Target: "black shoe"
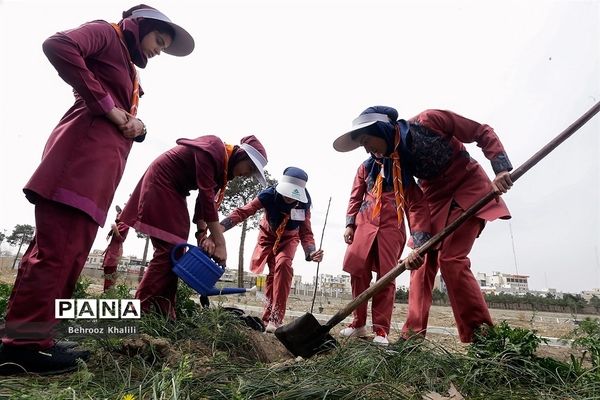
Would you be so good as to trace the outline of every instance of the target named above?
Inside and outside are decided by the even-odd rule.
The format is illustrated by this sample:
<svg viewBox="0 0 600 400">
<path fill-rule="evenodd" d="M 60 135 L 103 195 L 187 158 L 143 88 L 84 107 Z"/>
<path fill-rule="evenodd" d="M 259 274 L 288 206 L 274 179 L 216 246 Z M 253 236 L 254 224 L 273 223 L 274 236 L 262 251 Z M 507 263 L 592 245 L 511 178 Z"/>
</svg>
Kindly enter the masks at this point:
<svg viewBox="0 0 600 400">
<path fill-rule="evenodd" d="M 55 346 L 64 350 L 72 349 L 79 346 L 79 343 L 74 341 L 62 340 L 64 341 L 55 341 Z"/>
<path fill-rule="evenodd" d="M 35 350 L 21 346 L 9 346 L 3 345 L 0 348 L 0 375 L 9 375 L 23 373 L 33 373 L 41 375 L 48 375 L 59 374 L 76 370 L 78 366 L 77 359 L 85 360 L 89 358 L 89 351 L 64 350 L 56 346 L 42 350 Z"/>
</svg>

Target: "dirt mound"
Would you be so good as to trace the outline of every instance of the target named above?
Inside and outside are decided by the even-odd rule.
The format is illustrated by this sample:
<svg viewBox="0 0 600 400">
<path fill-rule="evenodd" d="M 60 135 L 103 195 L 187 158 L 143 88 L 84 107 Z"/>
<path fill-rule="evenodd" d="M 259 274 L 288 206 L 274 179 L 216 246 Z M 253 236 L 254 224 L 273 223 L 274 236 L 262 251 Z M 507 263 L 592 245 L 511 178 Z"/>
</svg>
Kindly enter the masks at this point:
<svg viewBox="0 0 600 400">
<path fill-rule="evenodd" d="M 249 329 L 248 330 L 248 336 L 251 348 L 254 350 L 257 360 L 264 363 L 274 363 L 289 359 L 294 357 L 273 334 L 264 333 Z"/>
</svg>

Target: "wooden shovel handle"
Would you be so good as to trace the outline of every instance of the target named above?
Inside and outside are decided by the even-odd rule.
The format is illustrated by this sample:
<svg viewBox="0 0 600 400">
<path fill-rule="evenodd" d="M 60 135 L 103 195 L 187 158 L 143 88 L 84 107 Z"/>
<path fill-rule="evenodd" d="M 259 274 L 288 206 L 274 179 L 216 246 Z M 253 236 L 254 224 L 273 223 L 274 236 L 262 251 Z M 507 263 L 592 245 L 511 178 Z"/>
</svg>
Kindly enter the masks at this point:
<svg viewBox="0 0 600 400">
<path fill-rule="evenodd" d="M 510 174 L 513 183 L 524 174 L 580 128 L 596 114 L 600 111 L 600 102 L 598 102 L 572 124 L 536 153 Z M 404 260 L 396 266 L 374 284 L 354 299 L 334 315 L 325 325 L 330 329 L 342 321 L 356 309 L 361 304 L 367 301 L 406 270 Z M 423 256 L 430 250 L 458 228 L 463 223 L 474 215 L 491 200 L 496 196 L 494 192 L 491 192 L 471 206 L 455 220 L 421 246 L 418 250 L 419 255 Z"/>
</svg>

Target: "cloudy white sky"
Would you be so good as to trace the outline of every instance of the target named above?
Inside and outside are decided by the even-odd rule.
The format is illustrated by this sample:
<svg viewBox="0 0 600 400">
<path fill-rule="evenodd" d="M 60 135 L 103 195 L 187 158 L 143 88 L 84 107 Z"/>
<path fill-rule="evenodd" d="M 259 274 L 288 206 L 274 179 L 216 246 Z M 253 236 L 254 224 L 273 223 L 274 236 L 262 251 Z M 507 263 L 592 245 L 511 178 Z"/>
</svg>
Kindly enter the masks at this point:
<svg viewBox="0 0 600 400">
<path fill-rule="evenodd" d="M 336 153 L 330 144 L 365 107 L 378 104 L 395 106 L 406 119 L 427 108 L 448 109 L 494 127 L 517 167 L 600 99 L 600 1 L 387 1 L 367 0 L 273 1 L 221 0 L 167 1 L 147 0 L 196 37 L 196 51 L 184 59 L 164 55 L 150 61 L 140 78 L 146 94 L 141 100 L 139 116 L 148 125 L 149 135 L 143 144 L 134 144 L 123 179 L 115 195 L 115 204 L 122 204 L 154 157 L 173 146 L 177 138 L 214 134 L 233 144 L 252 132 L 264 143 L 270 157 L 268 169 L 277 179 L 287 165 L 302 167 L 309 173 L 308 187 L 314 200 L 313 229 L 319 241 L 329 196 L 333 198 L 323 245 L 326 255 L 320 272 L 339 275 L 345 248 L 342 239 L 349 190 L 356 168 L 366 156 L 365 152 Z M 471 254 L 474 272 L 516 272 L 529 275 L 532 289 L 551 287 L 571 292 L 600 287 L 600 236 L 599 115 L 522 178 L 505 197 L 514 218 L 489 224 Z M 120 1 L 0 1 L 0 83 L 1 186 L 0 229 L 10 233 L 15 224 L 34 224 L 33 209 L 20 191 L 38 164 L 48 134 L 73 101 L 71 91 L 44 57 L 40 45 L 49 35 L 94 19 L 118 21 L 122 10 L 137 4 Z M 299 251 L 294 270 L 308 282 L 317 264 L 304 262 Z M 226 234 L 231 265 L 235 264 L 240 231 L 236 229 Z M 132 234 L 125 244 L 125 254 L 142 254 L 143 242 Z M 491 176 L 491 168 L 478 147 L 469 144 L 469 150 Z M 107 226 L 100 230 L 94 248 L 104 249 Z M 246 260 L 255 244 L 256 233 L 248 234 Z M 398 278 L 399 285 L 408 283 L 408 274 Z M 513 254 L 509 227 L 515 237 Z"/>
</svg>

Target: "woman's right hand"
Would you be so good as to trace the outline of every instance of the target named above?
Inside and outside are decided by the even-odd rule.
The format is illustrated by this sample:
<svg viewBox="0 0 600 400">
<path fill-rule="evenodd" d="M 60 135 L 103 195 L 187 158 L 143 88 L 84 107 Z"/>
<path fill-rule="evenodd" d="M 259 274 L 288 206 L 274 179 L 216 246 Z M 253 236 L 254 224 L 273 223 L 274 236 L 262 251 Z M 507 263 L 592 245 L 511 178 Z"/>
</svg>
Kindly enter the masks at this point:
<svg viewBox="0 0 600 400">
<path fill-rule="evenodd" d="M 113 107 L 113 109 L 106 114 L 106 116 L 115 126 L 119 127 L 127 123 L 128 119 L 129 119 L 128 114 L 123 110 L 119 108 L 115 107 Z"/>
<path fill-rule="evenodd" d="M 345 231 L 344 234 L 344 240 L 346 244 L 350 244 L 353 242 L 354 234 L 354 228 L 350 226 L 348 226 Z"/>
</svg>

